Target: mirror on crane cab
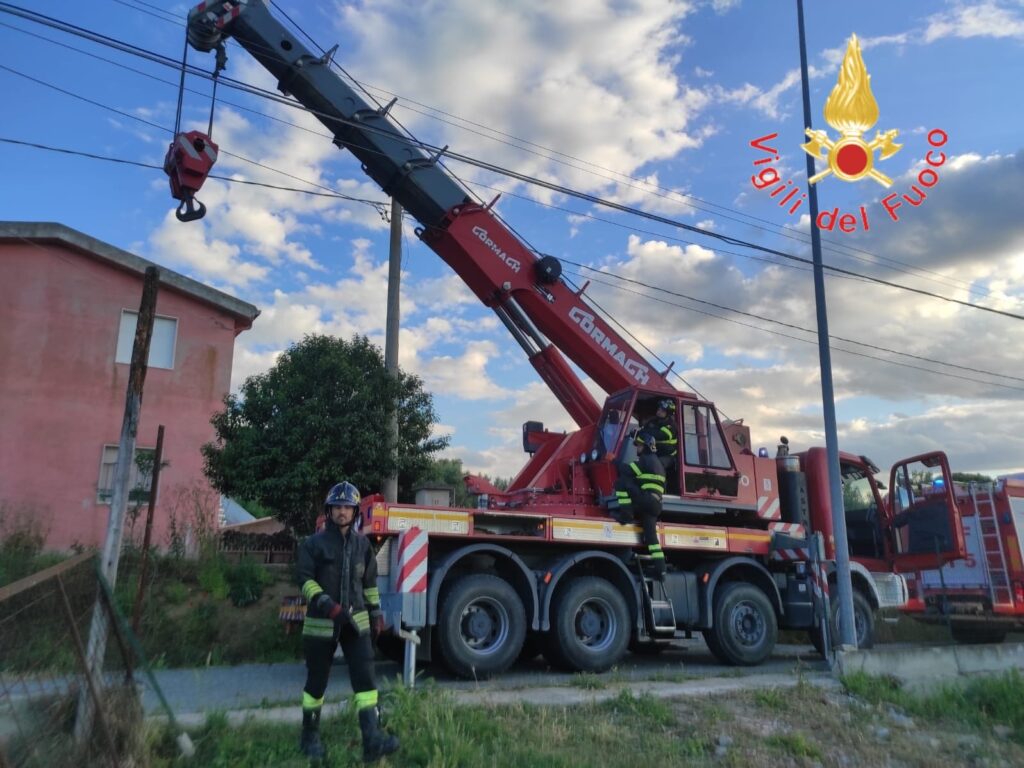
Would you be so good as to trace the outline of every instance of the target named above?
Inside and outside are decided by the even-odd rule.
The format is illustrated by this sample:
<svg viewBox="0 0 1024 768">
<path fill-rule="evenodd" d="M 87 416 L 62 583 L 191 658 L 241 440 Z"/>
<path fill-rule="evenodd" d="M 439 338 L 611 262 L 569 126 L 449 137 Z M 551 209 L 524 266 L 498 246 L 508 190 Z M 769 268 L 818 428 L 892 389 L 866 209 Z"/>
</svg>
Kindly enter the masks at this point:
<svg viewBox="0 0 1024 768">
<path fill-rule="evenodd" d="M 939 568 L 946 563 L 964 557 L 966 553 L 965 541 L 947 458 L 944 453 L 934 452 L 907 459 L 893 466 L 891 471 L 888 498 L 888 522 L 891 527 L 896 550 L 893 565 L 902 572 Z"/>
</svg>

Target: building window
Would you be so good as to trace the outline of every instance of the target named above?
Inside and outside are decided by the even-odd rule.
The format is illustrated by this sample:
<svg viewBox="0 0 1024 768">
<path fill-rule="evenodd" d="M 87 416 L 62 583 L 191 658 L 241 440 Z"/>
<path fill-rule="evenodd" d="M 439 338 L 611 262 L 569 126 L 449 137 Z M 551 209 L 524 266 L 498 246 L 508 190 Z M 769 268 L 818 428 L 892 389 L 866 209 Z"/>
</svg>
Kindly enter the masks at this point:
<svg viewBox="0 0 1024 768">
<path fill-rule="evenodd" d="M 156 316 L 151 340 L 148 363 L 149 367 L 173 369 L 176 339 L 177 319 L 172 317 Z M 137 325 L 138 312 L 125 309 L 121 314 L 115 363 L 130 364 Z"/>
<path fill-rule="evenodd" d="M 136 448 L 134 461 L 130 470 L 128 505 L 149 503 L 153 466 L 155 459 L 155 448 Z M 104 445 L 97 490 L 97 504 L 110 504 L 112 500 L 114 475 L 119 450 L 117 445 Z"/>
</svg>

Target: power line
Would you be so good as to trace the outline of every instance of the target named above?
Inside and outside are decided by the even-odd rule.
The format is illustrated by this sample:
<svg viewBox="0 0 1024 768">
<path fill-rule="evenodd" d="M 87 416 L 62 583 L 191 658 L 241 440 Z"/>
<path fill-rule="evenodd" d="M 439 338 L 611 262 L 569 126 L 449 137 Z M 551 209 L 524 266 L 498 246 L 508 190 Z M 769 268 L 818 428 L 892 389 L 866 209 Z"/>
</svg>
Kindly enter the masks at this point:
<svg viewBox="0 0 1024 768">
<path fill-rule="evenodd" d="M 581 263 L 563 259 L 564 263 L 604 276 L 683 299 L 721 310 L 791 329 L 811 334 L 817 333 L 813 330 L 794 324 L 720 304 L 675 291 Z M 1024 378 L 999 373 L 979 368 L 965 366 L 941 360 L 926 357 L 836 335 L 831 333 L 829 338 L 834 340 L 865 347 L 874 350 L 975 373 L 979 373 L 1024 383 Z"/>
<path fill-rule="evenodd" d="M 575 273 L 581 277 L 617 290 L 637 295 L 649 300 L 684 310 L 792 340 L 813 345 L 817 343 L 815 340 L 802 338 L 785 333 L 692 307 L 688 307 L 674 302 L 606 281 Z M 1024 392 L 1024 388 L 998 382 L 985 381 L 952 373 L 927 368 L 839 347 L 833 346 L 835 350 L 850 355 L 910 369 L 984 385 Z M 994 373 L 990 375 L 1014 379 L 1017 378 Z M 803 332 L 815 333 L 807 329 L 797 328 Z M 852 343 L 866 346 L 861 341 Z M 939 361 L 940 365 L 950 365 Z"/>
<path fill-rule="evenodd" d="M 462 154 L 448 150 L 446 156 L 472 166 L 595 204 L 690 231 L 730 244 L 771 254 L 800 263 L 811 264 L 810 260 L 781 251 L 722 234 L 708 231 L 681 221 L 658 215 L 525 174 Z M 182 65 L 176 62 L 170 63 L 167 58 L 82 28 L 0 2 L 0 9 L 46 25 L 84 37 L 93 41 L 179 69 Z M 856 277 L 888 287 L 902 290 L 1018 320 L 1024 320 L 1024 316 L 998 309 L 965 301 L 826 264 L 825 269 L 832 273 Z M 288 105 L 345 125 L 356 125 L 351 121 L 319 112 L 260 88 L 228 78 L 221 78 L 226 85 Z M 409 142 L 418 148 L 435 154 L 442 152 L 442 148 L 409 138 Z M 188 67 L 196 75 L 209 78 L 209 73 Z M 358 124 L 360 130 L 384 133 L 362 124 Z M 404 138 L 388 131 L 390 138 Z"/>
<path fill-rule="evenodd" d="M 807 244 L 807 235 L 787 227 L 690 194 L 666 188 L 577 157 L 441 110 L 376 86 L 366 84 L 353 77 L 332 58 L 330 63 L 370 98 L 369 88 L 399 100 L 398 106 L 499 143 L 516 148 L 543 158 L 626 186 L 663 199 L 672 200 L 673 196 L 690 207 L 768 232 L 767 227 L 751 224 L 752 220 L 779 230 L 771 233 Z M 899 260 L 874 254 L 862 248 L 827 240 L 830 245 L 827 249 L 832 253 L 872 264 L 884 261 L 900 265 L 906 269 L 882 265 L 895 271 L 924 278 L 948 286 L 959 285 L 975 295 L 989 296 L 991 292 L 974 286 L 968 281 L 964 281 L 921 267 L 913 267 Z M 325 50 L 276 2 L 271 0 L 271 5 L 322 54 Z M 435 114 L 411 108 L 408 102 L 424 108 L 518 142 L 506 141 L 439 117 Z M 617 179 L 562 160 L 555 155 L 613 174 Z M 696 204 L 692 200 L 735 215 L 727 216 Z M 872 258 L 866 259 L 839 248 L 861 253 Z"/>
<path fill-rule="evenodd" d="M 247 185 L 314 196 L 325 197 L 366 204 L 380 211 L 386 203 L 354 197 L 335 192 L 327 192 L 276 185 L 252 180 L 241 179 L 222 175 L 210 174 L 206 178 L 223 181 L 233 184 Z M 0 137 L 0 142 L 86 158 L 163 171 L 163 166 L 159 165 L 98 154 L 15 139 L 7 137 Z"/>
</svg>

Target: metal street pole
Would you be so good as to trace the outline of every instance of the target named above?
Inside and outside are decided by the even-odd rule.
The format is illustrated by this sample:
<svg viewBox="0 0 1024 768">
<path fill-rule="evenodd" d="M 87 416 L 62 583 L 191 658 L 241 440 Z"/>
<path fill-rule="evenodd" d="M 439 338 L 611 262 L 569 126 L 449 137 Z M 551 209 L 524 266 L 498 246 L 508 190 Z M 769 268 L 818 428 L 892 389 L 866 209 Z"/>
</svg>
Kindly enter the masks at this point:
<svg viewBox="0 0 1024 768">
<path fill-rule="evenodd" d="M 400 324 L 400 296 L 402 216 L 402 208 L 396 199 L 392 198 L 389 261 L 389 274 L 387 298 L 385 361 L 386 370 L 397 380 L 399 374 L 398 357 L 398 348 Z M 393 458 L 397 460 L 399 434 L 398 411 L 398 403 L 396 399 L 388 426 Z M 397 502 L 398 476 L 397 471 L 384 480 L 383 493 L 387 502 Z"/>
<path fill-rule="evenodd" d="M 810 211 L 814 283 L 823 409 L 837 576 L 837 587 L 839 603 L 839 632 L 842 645 L 856 647 L 856 636 L 847 533 L 842 493 L 829 338 L 821 249 L 820 232 L 817 225 L 818 209 L 816 186 L 808 182 L 808 197 Z M 797 0 L 804 122 L 806 130 L 812 128 L 807 58 L 804 23 L 803 0 Z M 807 179 L 815 176 L 814 158 L 806 154 Z"/>
</svg>

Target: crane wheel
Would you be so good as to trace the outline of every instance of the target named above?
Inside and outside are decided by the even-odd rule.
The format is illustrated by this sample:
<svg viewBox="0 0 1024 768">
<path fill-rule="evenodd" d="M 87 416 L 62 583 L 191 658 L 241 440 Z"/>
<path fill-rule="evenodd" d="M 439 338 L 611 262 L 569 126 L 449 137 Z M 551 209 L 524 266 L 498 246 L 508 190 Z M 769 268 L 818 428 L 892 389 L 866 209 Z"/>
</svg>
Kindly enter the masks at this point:
<svg viewBox="0 0 1024 768">
<path fill-rule="evenodd" d="M 436 637 L 439 652 L 444 663 L 454 674 L 468 679 L 489 677 L 504 671 L 515 661 L 523 645 L 526 629 L 525 611 L 520 597 L 510 584 L 496 575 L 477 573 L 463 576 L 446 589 L 440 604 Z"/>
<path fill-rule="evenodd" d="M 551 616 L 552 628 L 546 641 L 555 647 L 546 656 L 558 665 L 574 671 L 591 672 L 603 672 L 619 662 L 626 651 L 632 629 L 627 603 L 620 591 L 605 579 L 587 576 L 574 579 L 556 594 L 552 605 Z"/>
<path fill-rule="evenodd" d="M 759 664 L 769 656 L 774 648 L 778 632 L 777 618 L 771 602 L 765 593 L 756 586 L 743 582 L 731 582 L 719 587 L 714 596 L 713 625 L 703 633 L 709 648 L 714 656 L 723 663 L 738 666 L 753 666 Z"/>
</svg>

